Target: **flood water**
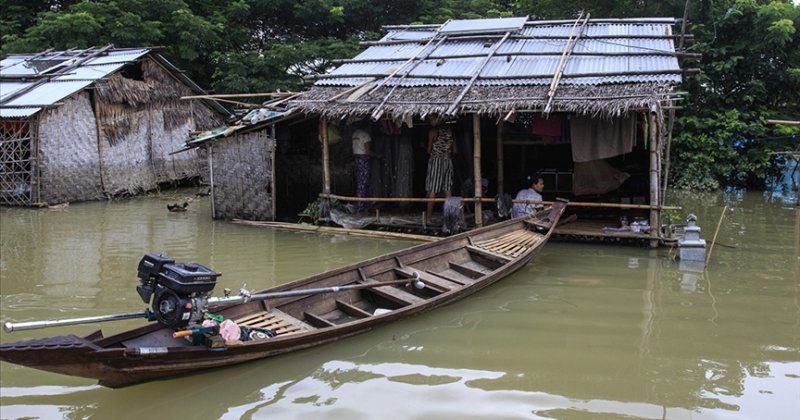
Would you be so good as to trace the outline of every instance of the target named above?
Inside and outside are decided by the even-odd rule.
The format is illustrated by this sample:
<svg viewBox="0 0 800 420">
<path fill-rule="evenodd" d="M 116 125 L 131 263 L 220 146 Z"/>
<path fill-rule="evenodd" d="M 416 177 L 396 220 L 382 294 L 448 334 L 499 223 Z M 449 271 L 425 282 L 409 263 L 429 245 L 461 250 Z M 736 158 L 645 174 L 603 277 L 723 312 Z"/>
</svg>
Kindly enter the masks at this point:
<svg viewBox="0 0 800 420">
<path fill-rule="evenodd" d="M 698 214 L 704 239 L 711 240 L 724 205 L 729 205 L 707 272 L 682 271 L 671 249 L 551 242 L 527 267 L 482 292 L 454 304 L 349 339 L 284 356 L 117 390 L 102 388 L 91 381 L 0 363 L 0 418 L 226 418 L 322 418 L 345 419 L 402 418 L 644 418 L 648 419 L 795 418 L 800 402 L 800 213 L 792 197 L 777 197 L 762 193 L 731 192 L 714 194 L 670 194 L 670 201 Z M 0 317 L 3 322 L 52 319 L 141 311 L 146 307 L 135 292 L 137 263 L 145 252 L 160 251 L 182 262 L 196 261 L 223 273 L 216 288 L 263 288 L 413 245 L 409 242 L 287 232 L 211 220 L 209 198 L 194 200 L 186 213 L 168 213 L 165 206 L 195 192 L 183 190 L 146 198 L 69 205 L 65 210 L 0 208 Z M 141 324 L 137 319 L 103 324 L 0 334 L 2 343 L 65 333 L 88 334 L 100 326 L 106 335 Z"/>
</svg>

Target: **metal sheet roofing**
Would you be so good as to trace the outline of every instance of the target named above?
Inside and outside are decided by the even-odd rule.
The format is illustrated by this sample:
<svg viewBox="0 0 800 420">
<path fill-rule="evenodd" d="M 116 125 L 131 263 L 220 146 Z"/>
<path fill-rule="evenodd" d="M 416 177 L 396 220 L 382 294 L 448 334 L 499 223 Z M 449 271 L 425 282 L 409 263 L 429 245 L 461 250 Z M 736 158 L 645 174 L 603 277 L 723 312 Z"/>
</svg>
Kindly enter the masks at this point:
<svg viewBox="0 0 800 420">
<path fill-rule="evenodd" d="M 573 28 L 574 21 L 525 22 L 528 18 L 514 18 L 525 25 L 503 25 L 495 19 L 483 19 L 460 21 L 451 34 L 443 34 L 441 30 L 455 24 L 451 21 L 440 28 L 432 26 L 391 28 L 382 39 L 316 82 L 316 86 L 354 86 L 372 78 L 381 79 L 394 74 L 386 84 L 406 86 L 437 86 L 466 85 L 472 76 L 478 75 L 475 85 L 509 86 L 550 84 Z M 606 19 L 590 20 L 575 45 L 564 69 L 562 84 L 591 85 L 614 83 L 681 83 L 681 72 L 672 35 L 673 18 L 652 18 L 648 19 Z M 490 28 L 511 34 L 499 47 L 501 33 Z"/>
<path fill-rule="evenodd" d="M 0 117 L 27 117 L 39 112 L 45 107 L 55 105 L 61 100 L 112 74 L 126 65 L 135 61 L 152 52 L 151 48 L 138 48 L 118 49 L 109 46 L 102 48 L 92 48 L 85 50 L 47 51 L 36 54 L 23 54 L 11 55 L 0 61 Z M 153 54 L 153 58 L 163 65 L 179 79 L 197 93 L 204 94 L 203 90 L 159 54 Z M 216 101 L 208 101 L 209 104 L 223 114 L 230 113 Z"/>
<path fill-rule="evenodd" d="M 439 33 L 444 34 L 457 34 L 480 33 L 492 33 L 512 31 L 516 31 L 522 28 L 527 21 L 527 17 L 516 17 L 514 18 L 497 18 L 483 19 L 461 20 L 452 20 L 442 25 L 439 29 Z"/>
</svg>

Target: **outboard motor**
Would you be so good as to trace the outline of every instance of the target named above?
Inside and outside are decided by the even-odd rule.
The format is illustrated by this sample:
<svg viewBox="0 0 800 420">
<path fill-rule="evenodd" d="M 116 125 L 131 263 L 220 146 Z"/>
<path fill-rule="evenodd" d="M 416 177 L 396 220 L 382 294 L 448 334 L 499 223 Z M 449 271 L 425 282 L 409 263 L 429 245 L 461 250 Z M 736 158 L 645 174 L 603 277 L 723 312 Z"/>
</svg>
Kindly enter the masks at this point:
<svg viewBox="0 0 800 420">
<path fill-rule="evenodd" d="M 177 263 L 170 257 L 153 253 L 146 253 L 138 265 L 138 274 L 141 284 L 137 286 L 137 291 L 144 302 L 150 304 L 152 299 L 152 312 L 156 319 L 165 326 L 173 328 L 180 328 L 192 323 L 202 320 L 208 302 L 208 298 L 215 287 L 216 280 L 221 274 L 201 265 L 194 263 Z"/>
</svg>

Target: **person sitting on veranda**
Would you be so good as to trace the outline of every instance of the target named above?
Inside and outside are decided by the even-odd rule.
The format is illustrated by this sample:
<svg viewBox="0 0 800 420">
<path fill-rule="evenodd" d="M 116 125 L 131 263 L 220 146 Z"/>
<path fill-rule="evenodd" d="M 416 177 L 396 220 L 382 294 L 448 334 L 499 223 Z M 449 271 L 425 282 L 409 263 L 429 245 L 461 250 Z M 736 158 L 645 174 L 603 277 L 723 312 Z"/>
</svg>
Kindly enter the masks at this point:
<svg viewBox="0 0 800 420">
<path fill-rule="evenodd" d="M 544 179 L 540 176 L 526 176 L 526 182 L 530 183 L 530 187 L 520 190 L 516 196 L 516 200 L 528 200 L 541 202 L 543 199 L 541 194 L 545 186 Z M 512 209 L 512 218 L 532 215 L 545 206 L 541 203 L 528 203 L 521 202 L 517 203 L 514 203 Z"/>
</svg>

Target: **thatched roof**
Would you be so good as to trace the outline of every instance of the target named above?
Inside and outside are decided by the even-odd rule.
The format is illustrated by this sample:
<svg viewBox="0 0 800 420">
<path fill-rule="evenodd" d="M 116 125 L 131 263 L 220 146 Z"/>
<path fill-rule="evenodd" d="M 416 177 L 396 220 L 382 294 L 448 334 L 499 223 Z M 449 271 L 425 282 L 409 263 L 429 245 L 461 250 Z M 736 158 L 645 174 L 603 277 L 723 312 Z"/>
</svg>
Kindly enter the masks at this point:
<svg viewBox="0 0 800 420">
<path fill-rule="evenodd" d="M 515 111 L 571 112 L 609 116 L 636 109 L 656 109 L 676 96 L 674 89 L 682 80 L 672 29 L 676 21 L 670 18 L 634 19 L 580 19 L 576 21 L 530 21 L 526 18 L 450 21 L 443 25 L 398 26 L 385 28 L 389 32 L 378 42 L 364 43 L 370 47 L 352 59 L 342 61 L 342 65 L 329 74 L 319 75 L 311 89 L 288 104 L 293 110 L 333 117 L 390 115 L 397 118 L 413 115 L 423 116 L 432 113 L 455 115 L 471 113 L 494 115 Z"/>
</svg>

